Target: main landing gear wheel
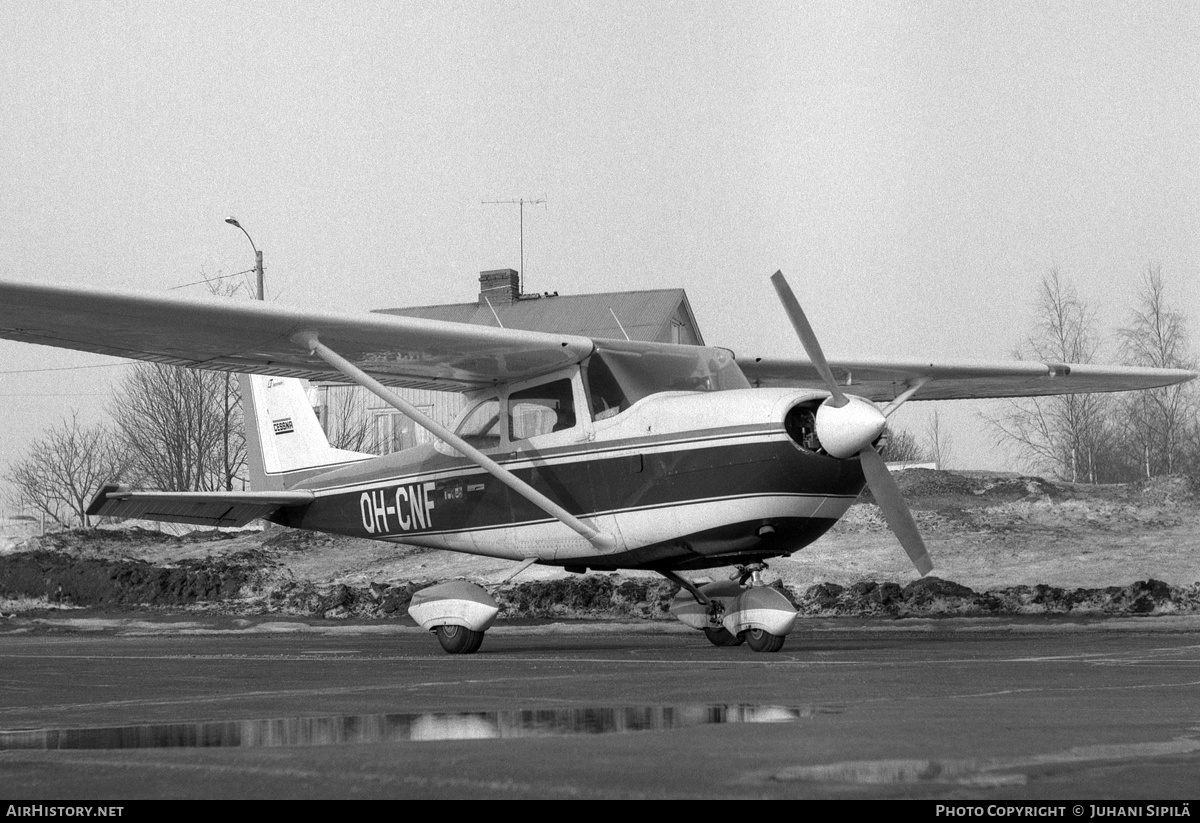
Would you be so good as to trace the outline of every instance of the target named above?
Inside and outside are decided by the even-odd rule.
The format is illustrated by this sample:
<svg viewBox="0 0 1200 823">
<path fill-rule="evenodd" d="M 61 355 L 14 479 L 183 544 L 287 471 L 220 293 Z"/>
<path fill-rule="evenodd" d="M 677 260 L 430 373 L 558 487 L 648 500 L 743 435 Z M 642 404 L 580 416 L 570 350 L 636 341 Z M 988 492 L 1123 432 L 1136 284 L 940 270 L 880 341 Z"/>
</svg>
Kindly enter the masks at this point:
<svg viewBox="0 0 1200 823">
<path fill-rule="evenodd" d="M 718 647 L 734 646 L 741 645 L 746 638 L 742 635 L 735 635 L 724 628 L 717 628 L 705 627 L 703 630 L 705 635 L 709 642 Z"/>
<path fill-rule="evenodd" d="M 739 638 L 744 639 L 752 650 L 756 652 L 774 653 L 782 649 L 785 641 L 785 636 L 772 634 L 762 629 L 750 629 L 739 634 Z"/>
<path fill-rule="evenodd" d="M 474 631 L 461 626 L 449 625 L 437 626 L 435 631 L 438 641 L 446 652 L 452 654 L 471 654 L 476 652 L 480 647 L 483 641 L 484 631 Z"/>
</svg>

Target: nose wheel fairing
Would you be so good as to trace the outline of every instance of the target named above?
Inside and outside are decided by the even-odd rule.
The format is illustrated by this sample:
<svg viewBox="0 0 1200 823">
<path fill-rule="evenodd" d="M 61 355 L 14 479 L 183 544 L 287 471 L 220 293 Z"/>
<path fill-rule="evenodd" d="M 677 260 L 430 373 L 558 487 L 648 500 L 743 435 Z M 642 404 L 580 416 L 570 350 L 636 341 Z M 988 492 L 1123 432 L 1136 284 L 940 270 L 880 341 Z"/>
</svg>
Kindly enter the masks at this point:
<svg viewBox="0 0 1200 823">
<path fill-rule="evenodd" d="M 782 642 L 776 649 L 760 648 L 755 647 L 755 639 L 767 634 L 782 639 L 794 629 L 797 615 L 796 609 L 781 592 L 768 586 L 754 586 L 743 591 L 734 602 L 722 621 L 723 627 L 735 636 L 746 635 L 747 640 L 756 651 L 775 651 L 782 647 Z"/>
</svg>

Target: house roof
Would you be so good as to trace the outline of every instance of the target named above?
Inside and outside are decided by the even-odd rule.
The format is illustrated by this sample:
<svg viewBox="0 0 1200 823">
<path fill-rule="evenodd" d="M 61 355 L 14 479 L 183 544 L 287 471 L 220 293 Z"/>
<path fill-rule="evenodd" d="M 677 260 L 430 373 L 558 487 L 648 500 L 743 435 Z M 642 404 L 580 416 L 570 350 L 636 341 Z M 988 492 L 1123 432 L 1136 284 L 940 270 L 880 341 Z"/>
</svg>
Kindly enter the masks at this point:
<svg viewBox="0 0 1200 823">
<path fill-rule="evenodd" d="M 513 303 L 493 302 L 492 307 L 479 302 L 376 310 L 380 313 L 489 326 L 497 326 L 497 315 L 504 328 L 577 335 L 600 339 L 625 339 L 621 326 L 631 339 L 645 341 L 668 340 L 671 322 L 681 304 L 689 325 L 702 346 L 703 341 L 683 289 L 652 290 L 575 295 L 524 295 Z M 614 318 L 614 312 L 621 325 Z"/>
</svg>

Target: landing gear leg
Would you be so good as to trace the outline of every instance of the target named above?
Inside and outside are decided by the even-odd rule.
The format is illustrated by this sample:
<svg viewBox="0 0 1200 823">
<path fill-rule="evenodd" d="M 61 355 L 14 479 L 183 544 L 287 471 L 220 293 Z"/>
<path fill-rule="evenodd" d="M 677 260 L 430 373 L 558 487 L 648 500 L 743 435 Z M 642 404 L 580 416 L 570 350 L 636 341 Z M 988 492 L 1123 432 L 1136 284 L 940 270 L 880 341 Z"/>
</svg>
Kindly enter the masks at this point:
<svg viewBox="0 0 1200 823">
<path fill-rule="evenodd" d="M 680 592 L 672 608 L 672 613 L 691 628 L 701 629 L 709 642 L 718 647 L 738 646 L 745 640 L 724 628 L 722 623 L 727 607 L 741 593 L 741 586 L 731 581 L 723 581 L 699 587 L 674 572 L 660 571 L 663 576 L 681 586 L 684 591 Z"/>
<path fill-rule="evenodd" d="M 761 586 L 766 585 L 762 577 L 763 572 L 768 568 L 766 563 L 760 561 L 744 565 L 735 566 L 736 572 L 730 579 L 738 579 L 740 586 Z"/>
</svg>

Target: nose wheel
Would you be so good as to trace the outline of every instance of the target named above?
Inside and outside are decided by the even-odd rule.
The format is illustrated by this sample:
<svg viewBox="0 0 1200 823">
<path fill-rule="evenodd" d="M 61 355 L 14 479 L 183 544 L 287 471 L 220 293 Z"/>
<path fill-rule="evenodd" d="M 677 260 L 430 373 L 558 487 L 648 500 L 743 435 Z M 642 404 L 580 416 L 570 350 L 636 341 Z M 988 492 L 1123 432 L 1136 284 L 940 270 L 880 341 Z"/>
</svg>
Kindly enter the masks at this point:
<svg viewBox="0 0 1200 823">
<path fill-rule="evenodd" d="M 775 634 L 762 627 L 752 627 L 738 633 L 738 643 L 745 642 L 753 651 L 761 653 L 774 653 L 779 651 L 783 648 L 786 636 L 782 634 Z M 768 568 L 764 562 L 756 562 L 736 567 L 740 585 L 752 587 L 763 587 L 767 585 L 763 579 L 763 573 Z"/>
<path fill-rule="evenodd" d="M 781 650 L 785 641 L 785 636 L 772 634 L 763 629 L 751 628 L 739 634 L 738 639 L 739 644 L 744 640 L 750 648 L 756 652 L 765 653 L 773 653 Z"/>
</svg>

